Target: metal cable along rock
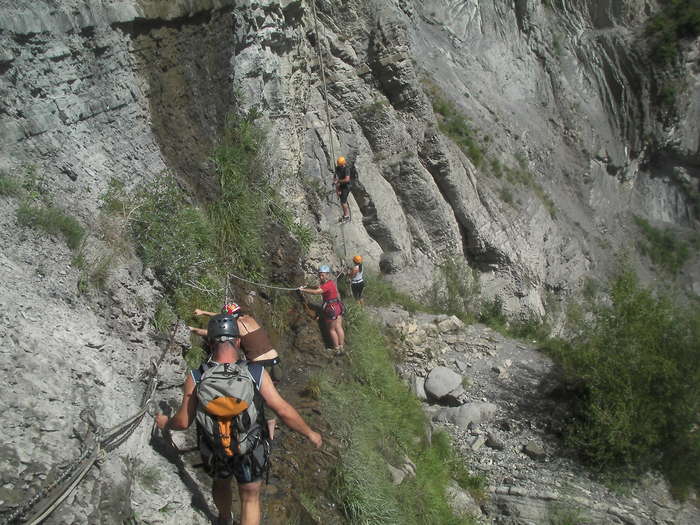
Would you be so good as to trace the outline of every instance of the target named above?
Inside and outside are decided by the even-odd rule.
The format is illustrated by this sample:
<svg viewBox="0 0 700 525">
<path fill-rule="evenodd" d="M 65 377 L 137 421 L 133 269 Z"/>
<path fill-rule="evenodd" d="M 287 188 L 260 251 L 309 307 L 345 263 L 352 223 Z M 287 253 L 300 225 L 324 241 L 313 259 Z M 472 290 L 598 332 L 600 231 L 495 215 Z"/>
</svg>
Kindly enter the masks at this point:
<svg viewBox="0 0 700 525">
<path fill-rule="evenodd" d="M 140 410 L 132 416 L 114 426 L 105 432 L 96 426 L 95 422 L 91 420 L 92 430 L 83 443 L 82 452 L 75 462 L 53 482 L 41 490 L 31 499 L 17 509 L 3 521 L 1 525 L 9 525 L 15 523 L 39 524 L 52 513 L 81 481 L 94 464 L 104 459 L 107 453 L 124 443 L 138 427 L 146 413 L 154 414 L 153 396 L 158 384 L 157 373 L 164 358 L 173 343 L 177 326 L 175 323 L 172 328 L 168 342 L 165 346 L 158 360 L 151 363 L 151 370 L 146 376 L 148 380 L 148 385 L 143 394 Z"/>
</svg>

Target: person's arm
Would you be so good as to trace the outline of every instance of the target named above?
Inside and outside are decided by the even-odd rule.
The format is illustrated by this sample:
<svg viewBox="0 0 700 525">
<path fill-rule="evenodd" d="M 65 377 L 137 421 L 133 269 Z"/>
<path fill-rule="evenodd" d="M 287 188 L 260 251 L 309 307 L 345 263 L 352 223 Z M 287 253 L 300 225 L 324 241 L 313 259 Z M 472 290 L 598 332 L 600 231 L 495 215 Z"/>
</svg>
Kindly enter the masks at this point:
<svg viewBox="0 0 700 525">
<path fill-rule="evenodd" d="M 195 309 L 194 311 L 194 315 L 199 316 L 203 315 L 211 317 L 218 315 L 217 313 L 206 311 L 199 309 Z"/>
<path fill-rule="evenodd" d="M 200 336 L 205 337 L 207 337 L 208 333 L 207 329 L 200 328 L 189 326 L 188 325 L 189 330 L 193 333 Z"/>
<path fill-rule="evenodd" d="M 180 406 L 174 415 L 170 418 L 163 414 L 157 414 L 155 420 L 156 424 L 160 429 L 181 430 L 187 429 L 192 423 L 195 417 L 197 401 L 195 394 L 195 384 L 190 374 L 188 374 L 183 387 L 183 398 Z"/>
<path fill-rule="evenodd" d="M 289 428 L 303 435 L 313 443 L 319 449 L 322 445 L 322 438 L 320 434 L 312 430 L 293 406 L 283 399 L 274 385 L 267 371 L 263 370 L 262 381 L 259 390 L 265 402 Z"/>
<path fill-rule="evenodd" d="M 307 293 L 315 295 L 319 295 L 323 294 L 323 290 L 319 287 L 320 288 L 309 288 L 301 286 L 298 290 L 304 293 Z"/>
</svg>

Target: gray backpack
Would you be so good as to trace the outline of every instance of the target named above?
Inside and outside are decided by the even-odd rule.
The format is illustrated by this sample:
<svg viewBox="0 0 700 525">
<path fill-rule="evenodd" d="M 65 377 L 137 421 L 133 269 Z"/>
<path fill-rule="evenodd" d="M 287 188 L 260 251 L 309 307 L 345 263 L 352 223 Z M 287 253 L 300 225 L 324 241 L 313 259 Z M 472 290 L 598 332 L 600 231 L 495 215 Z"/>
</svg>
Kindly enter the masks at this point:
<svg viewBox="0 0 700 525">
<path fill-rule="evenodd" d="M 205 456 L 210 454 L 221 460 L 238 455 L 245 455 L 256 447 L 263 431 L 261 423 L 263 417 L 261 399 L 254 380 L 248 368 L 247 360 L 234 363 L 209 363 L 199 368 L 200 378 L 195 377 L 198 403 L 196 414 L 200 437 L 200 448 Z"/>
</svg>

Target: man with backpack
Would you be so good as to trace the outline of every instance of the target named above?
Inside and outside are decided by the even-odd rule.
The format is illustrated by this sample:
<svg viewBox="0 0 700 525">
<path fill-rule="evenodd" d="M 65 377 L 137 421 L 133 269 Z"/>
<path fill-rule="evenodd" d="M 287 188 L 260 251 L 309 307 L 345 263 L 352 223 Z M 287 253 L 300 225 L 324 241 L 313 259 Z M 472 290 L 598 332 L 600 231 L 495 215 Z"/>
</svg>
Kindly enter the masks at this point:
<svg viewBox="0 0 700 525">
<path fill-rule="evenodd" d="M 265 419 L 263 401 L 291 429 L 305 436 L 319 449 L 322 444 L 322 436 L 310 428 L 296 410 L 282 398 L 262 365 L 243 360 L 240 351 L 240 335 L 235 317 L 221 313 L 209 319 L 207 334 L 212 347 L 212 354 L 209 361 L 186 375 L 181 405 L 172 418 L 158 413 L 156 423 L 161 430 L 186 430 L 196 419 L 200 451 L 205 468 L 213 478 L 212 495 L 219 514 L 219 525 L 233 524 L 231 478 L 236 477 L 241 502 L 240 525 L 259 525 L 261 517 L 260 493 L 263 478 L 269 466 L 269 443 L 265 434 Z"/>
</svg>

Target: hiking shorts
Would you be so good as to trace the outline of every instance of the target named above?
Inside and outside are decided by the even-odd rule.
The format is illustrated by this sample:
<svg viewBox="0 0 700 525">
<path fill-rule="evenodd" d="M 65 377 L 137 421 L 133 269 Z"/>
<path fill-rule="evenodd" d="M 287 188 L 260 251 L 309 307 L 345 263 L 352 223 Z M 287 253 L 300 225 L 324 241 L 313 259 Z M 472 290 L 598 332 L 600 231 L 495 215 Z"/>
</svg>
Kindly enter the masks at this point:
<svg viewBox="0 0 700 525">
<path fill-rule="evenodd" d="M 340 186 L 340 187 L 340 193 L 339 195 L 341 204 L 346 204 L 347 202 L 350 191 L 350 186 L 348 185 Z"/>
<path fill-rule="evenodd" d="M 239 484 L 243 484 L 257 482 L 263 480 L 269 467 L 269 459 L 270 447 L 269 442 L 265 439 L 260 439 L 258 445 L 246 455 L 237 455 L 225 460 L 220 460 L 202 455 L 205 471 L 214 479 L 227 479 L 234 477 Z"/>
<path fill-rule="evenodd" d="M 280 365 L 280 357 L 276 357 L 272 359 L 260 360 L 254 361 L 255 365 L 256 364 L 262 365 L 267 371 L 274 383 L 277 383 L 281 381 L 283 374 L 282 369 Z"/>
<path fill-rule="evenodd" d="M 323 307 L 324 317 L 327 321 L 331 321 L 336 319 L 341 316 L 345 313 L 345 308 L 342 302 L 338 301 L 333 301 L 335 302 L 325 303 Z"/>
<path fill-rule="evenodd" d="M 364 282 L 362 281 L 357 283 L 353 282 L 351 284 L 351 288 L 354 299 L 358 300 L 361 299 L 364 286 Z"/>
</svg>

